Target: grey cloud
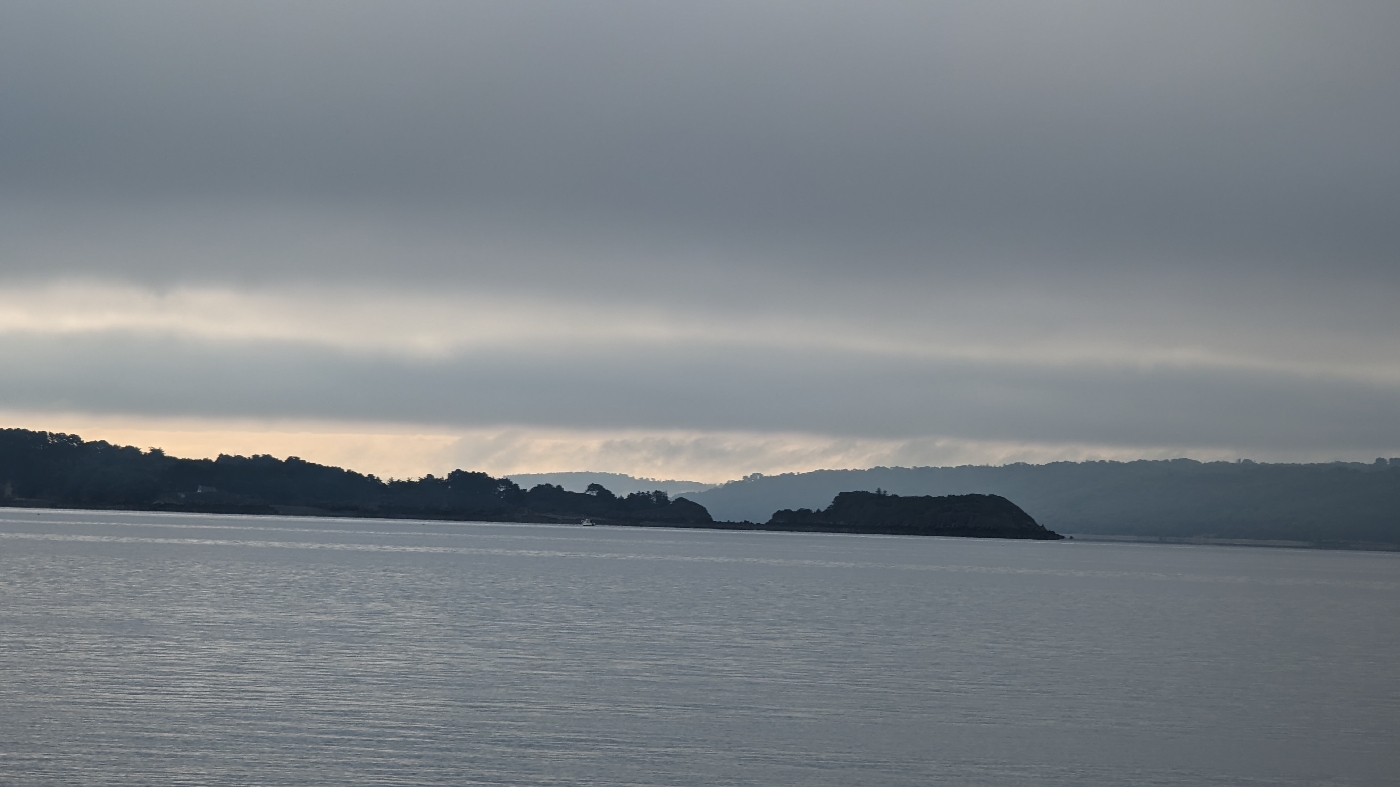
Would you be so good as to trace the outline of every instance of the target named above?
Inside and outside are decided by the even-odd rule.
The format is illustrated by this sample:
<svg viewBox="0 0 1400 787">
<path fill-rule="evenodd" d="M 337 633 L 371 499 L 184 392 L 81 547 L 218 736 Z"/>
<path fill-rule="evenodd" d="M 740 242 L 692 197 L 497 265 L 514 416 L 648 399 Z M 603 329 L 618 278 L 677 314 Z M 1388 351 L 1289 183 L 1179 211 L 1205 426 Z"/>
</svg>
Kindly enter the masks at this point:
<svg viewBox="0 0 1400 787">
<path fill-rule="evenodd" d="M 323 282 L 393 294 L 524 296 L 622 314 L 638 306 L 716 325 L 756 314 L 790 321 L 820 314 L 892 341 L 995 345 L 1005 358 L 1049 335 L 1071 351 L 1101 339 L 1258 362 L 1238 366 L 1094 365 L 1055 356 L 1031 363 L 914 360 L 879 353 L 799 351 L 672 342 L 562 354 L 548 344 L 428 363 L 285 344 L 220 344 L 114 335 L 64 339 L 6 335 L 0 404 L 119 412 L 268 415 L 573 426 L 817 431 L 829 435 L 918 436 L 1272 449 L 1396 445 L 1400 391 L 1375 381 L 1394 371 L 1400 285 L 1400 7 L 1392 3 L 629 3 L 4 3 L 0 18 L 0 287 L 81 276 L 160 289 L 191 283 L 247 291 Z M 1266 370 L 1354 362 L 1370 377 Z"/>
<path fill-rule="evenodd" d="M 927 434 L 968 439 L 1139 446 L 1186 445 L 1266 451 L 1400 447 L 1400 386 L 1220 369 L 1037 366 L 959 362 L 912 363 L 852 354 L 695 348 L 687 357 L 668 356 L 643 347 L 564 354 L 480 352 L 435 362 L 347 354 L 288 344 L 203 343 L 108 335 L 96 337 L 7 340 L 0 352 L 0 363 L 15 372 L 0 380 L 0 396 L 10 407 L 57 410 L 100 410 L 149 415 L 298 417 L 410 422 L 460 426 L 515 424 L 603 429 L 620 428 L 781 431 L 907 439 Z"/>
<path fill-rule="evenodd" d="M 217 7 L 176 4 L 8 4 L 0 20 L 0 100 L 5 104 L 0 180 L 8 194 L 98 195 L 119 201 L 264 200 L 373 206 L 388 213 L 440 213 L 445 221 L 509 219 L 528 233 L 654 235 L 671 244 L 749 248 L 748 263 L 796 258 L 808 269 L 894 271 L 955 264 L 971 250 L 997 248 L 1013 272 L 1038 264 L 1120 267 L 1136 264 L 1291 266 L 1327 264 L 1370 271 L 1390 264 L 1400 246 L 1395 214 L 1400 170 L 1400 59 L 1392 47 L 1400 12 L 1385 4 L 968 4 L 606 4 L 245 4 Z M 296 258 L 283 268 L 334 269 L 334 261 Z M 407 276 L 420 268 L 411 257 L 397 264 Z"/>
</svg>

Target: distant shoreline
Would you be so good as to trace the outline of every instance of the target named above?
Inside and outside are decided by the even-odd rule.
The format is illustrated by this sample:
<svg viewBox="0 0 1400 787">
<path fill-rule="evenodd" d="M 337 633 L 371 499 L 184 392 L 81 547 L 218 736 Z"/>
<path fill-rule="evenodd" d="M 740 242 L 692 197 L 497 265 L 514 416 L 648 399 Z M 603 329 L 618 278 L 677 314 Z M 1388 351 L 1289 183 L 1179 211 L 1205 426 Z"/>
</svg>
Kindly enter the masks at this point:
<svg viewBox="0 0 1400 787">
<path fill-rule="evenodd" d="M 574 527 L 585 526 L 585 518 L 574 516 L 549 516 L 501 518 L 496 519 L 473 516 L 433 515 L 415 512 L 335 510 L 293 505 L 267 505 L 215 507 L 137 506 L 119 506 L 108 504 L 82 505 L 41 500 L 13 499 L 0 500 L 0 509 L 47 511 L 85 511 L 123 513 L 147 513 L 207 516 L 247 516 L 374 520 L 412 522 L 452 522 L 494 524 L 535 524 Z M 873 535 L 907 535 L 913 537 L 931 537 L 917 533 L 881 532 L 834 525 L 809 525 L 771 524 L 748 522 L 707 522 L 627 521 L 592 518 L 589 525 L 605 527 L 632 527 L 654 529 L 683 529 Z M 1009 540 L 1048 540 L 997 536 L 961 535 L 938 535 L 953 538 Z"/>
<path fill-rule="evenodd" d="M 493 524 L 533 524 L 572 527 L 582 526 L 580 522 L 542 518 L 535 520 L 440 517 L 323 510 L 297 506 L 282 506 L 270 511 L 224 511 L 146 507 L 59 505 L 47 500 L 0 500 L 0 508 L 13 510 L 180 514 L 204 516 L 242 516 L 374 520 L 405 522 L 451 522 Z M 1174 545 L 1220 546 L 1374 552 L 1400 552 L 1400 544 L 1368 542 L 1318 542 L 1282 540 L 1116 535 L 1064 533 L 1068 542 Z M 808 528 L 747 522 L 677 523 L 652 522 L 600 523 L 599 527 L 634 527 L 652 529 L 683 529 L 786 533 L 812 533 L 858 535 L 909 535 L 861 532 L 848 529 L 813 527 Z M 938 536 L 971 540 L 989 540 L 987 537 Z M 1034 539 L 1014 539 L 991 537 L 990 540 L 1028 541 Z M 911 535 L 915 538 L 926 538 L 931 536 Z"/>
<path fill-rule="evenodd" d="M 1082 542 L 1117 543 L 1136 543 L 1178 545 L 1233 546 L 1252 547 L 1379 552 L 1400 552 L 1400 544 L 1380 542 L 1320 542 L 1293 540 L 1247 539 L 1229 538 L 1117 535 L 1066 533 L 1067 538 Z"/>
</svg>

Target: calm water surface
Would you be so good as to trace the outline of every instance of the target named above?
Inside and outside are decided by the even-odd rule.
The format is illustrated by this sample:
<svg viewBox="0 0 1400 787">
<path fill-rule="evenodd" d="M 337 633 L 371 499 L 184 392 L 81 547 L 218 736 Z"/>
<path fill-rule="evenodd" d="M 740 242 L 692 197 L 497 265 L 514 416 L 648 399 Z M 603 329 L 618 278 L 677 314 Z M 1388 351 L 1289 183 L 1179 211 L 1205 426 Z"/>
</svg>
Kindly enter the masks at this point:
<svg viewBox="0 0 1400 787">
<path fill-rule="evenodd" d="M 1400 555 L 1217 547 L 1066 543 L 317 519 L 212 517 L 0 509 L 0 783 L 53 784 L 1029 785 L 1394 785 L 1400 778 Z"/>
</svg>

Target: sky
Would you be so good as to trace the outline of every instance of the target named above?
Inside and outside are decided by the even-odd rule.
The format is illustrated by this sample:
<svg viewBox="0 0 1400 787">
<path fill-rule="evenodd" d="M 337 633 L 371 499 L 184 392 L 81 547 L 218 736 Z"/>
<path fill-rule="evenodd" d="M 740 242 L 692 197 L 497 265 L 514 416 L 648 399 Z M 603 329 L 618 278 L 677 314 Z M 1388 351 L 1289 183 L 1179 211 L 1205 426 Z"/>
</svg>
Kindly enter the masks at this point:
<svg viewBox="0 0 1400 787">
<path fill-rule="evenodd" d="M 462 467 L 500 473 L 589 470 L 707 481 L 818 468 L 1176 457 L 1308 461 L 1400 455 L 1400 23 L 1396 2 L 930 3 L 381 2 L 14 2 L 0 8 L 0 425 L 62 431 L 196 457 L 227 453 L 293 455 L 399 478 Z"/>
</svg>

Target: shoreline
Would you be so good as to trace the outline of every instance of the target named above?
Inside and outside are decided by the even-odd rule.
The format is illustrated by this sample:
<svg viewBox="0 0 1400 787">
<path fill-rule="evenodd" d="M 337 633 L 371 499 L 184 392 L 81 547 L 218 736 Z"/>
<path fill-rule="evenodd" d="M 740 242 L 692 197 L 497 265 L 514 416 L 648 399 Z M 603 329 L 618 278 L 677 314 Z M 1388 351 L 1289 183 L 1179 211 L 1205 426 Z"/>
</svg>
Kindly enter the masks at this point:
<svg viewBox="0 0 1400 787">
<path fill-rule="evenodd" d="M 275 510 L 236 511 L 197 510 L 192 507 L 126 507 L 106 505 L 60 505 L 48 501 L 12 499 L 0 501 L 0 509 L 35 510 L 109 511 L 116 513 L 133 513 L 138 512 L 219 516 L 255 516 L 342 519 L 376 519 L 388 521 L 463 522 L 499 524 L 535 524 L 569 526 L 583 526 L 572 517 L 528 519 L 494 519 L 372 512 L 338 511 L 299 506 L 269 506 Z M 1063 532 L 1065 542 L 1182 545 L 1377 552 L 1400 552 L 1400 543 L 1331 541 L 1316 542 L 1296 540 L 1103 534 Z M 698 523 L 595 521 L 599 526 L 741 531 L 792 532 L 865 535 L 908 535 L 912 537 L 930 537 L 904 533 L 877 533 L 825 527 L 800 528 L 789 525 L 770 526 L 751 522 L 722 522 Z M 965 535 L 943 537 L 1002 540 L 1049 540 Z"/>
<path fill-rule="evenodd" d="M 1251 539 L 1196 536 L 1189 537 L 1175 536 L 1064 533 L 1067 538 L 1080 542 L 1220 546 L 1234 546 L 1245 547 L 1380 552 L 1400 552 L 1400 544 L 1383 542 L 1313 541 L 1274 539 Z"/>
</svg>

